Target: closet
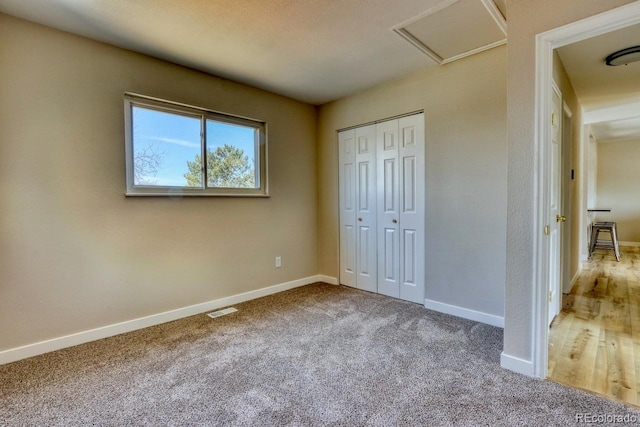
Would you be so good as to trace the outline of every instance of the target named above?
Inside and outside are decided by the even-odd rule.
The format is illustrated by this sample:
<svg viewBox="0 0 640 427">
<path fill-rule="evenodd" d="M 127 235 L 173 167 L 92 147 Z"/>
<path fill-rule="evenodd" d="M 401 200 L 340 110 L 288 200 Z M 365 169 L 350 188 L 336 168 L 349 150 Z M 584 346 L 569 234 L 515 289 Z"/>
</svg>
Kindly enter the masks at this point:
<svg viewBox="0 0 640 427">
<path fill-rule="evenodd" d="M 339 280 L 341 284 L 414 302 L 424 304 L 425 272 L 424 268 L 425 224 L 425 174 L 424 113 L 419 113 L 346 130 L 339 132 L 340 266 Z"/>
</svg>

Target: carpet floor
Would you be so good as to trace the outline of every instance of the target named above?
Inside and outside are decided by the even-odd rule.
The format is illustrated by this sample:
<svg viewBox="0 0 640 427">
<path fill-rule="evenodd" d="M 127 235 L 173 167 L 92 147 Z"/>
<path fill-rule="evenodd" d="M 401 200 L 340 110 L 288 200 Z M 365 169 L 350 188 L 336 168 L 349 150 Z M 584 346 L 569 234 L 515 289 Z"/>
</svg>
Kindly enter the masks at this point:
<svg viewBox="0 0 640 427">
<path fill-rule="evenodd" d="M 318 283 L 236 305 L 238 312 L 215 319 L 199 315 L 0 366 L 0 426 L 146 426 L 333 426 L 450 426 L 579 425 L 586 419 L 611 421 L 612 417 L 640 417 L 638 410 L 554 383 L 532 379 L 500 368 L 502 329 L 430 311 L 419 305 L 344 287 Z"/>
</svg>

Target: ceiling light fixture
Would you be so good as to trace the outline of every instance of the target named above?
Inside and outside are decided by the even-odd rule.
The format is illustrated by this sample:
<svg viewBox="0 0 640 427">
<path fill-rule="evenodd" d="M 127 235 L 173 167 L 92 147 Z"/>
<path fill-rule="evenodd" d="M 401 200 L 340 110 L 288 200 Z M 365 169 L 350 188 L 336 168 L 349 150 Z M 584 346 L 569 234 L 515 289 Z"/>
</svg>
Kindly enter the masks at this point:
<svg viewBox="0 0 640 427">
<path fill-rule="evenodd" d="M 613 53 L 606 57 L 606 65 L 611 66 L 626 65 L 632 62 L 640 61 L 640 46 L 636 46 L 623 49 Z"/>
</svg>

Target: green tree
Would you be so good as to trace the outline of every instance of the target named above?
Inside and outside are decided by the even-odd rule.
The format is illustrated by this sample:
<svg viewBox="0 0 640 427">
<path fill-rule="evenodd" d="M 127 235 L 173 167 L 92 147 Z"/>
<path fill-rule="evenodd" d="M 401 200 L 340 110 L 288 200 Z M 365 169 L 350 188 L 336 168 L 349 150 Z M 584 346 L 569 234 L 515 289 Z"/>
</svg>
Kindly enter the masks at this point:
<svg viewBox="0 0 640 427">
<path fill-rule="evenodd" d="M 206 155 L 207 161 L 207 186 L 212 187 L 235 188 L 250 188 L 255 187 L 255 178 L 253 169 L 249 162 L 248 156 L 245 156 L 243 150 L 231 145 L 225 145 L 217 148 L 213 151 L 207 149 Z M 187 161 L 188 171 L 184 176 L 187 181 L 187 186 L 192 187 L 202 187 L 202 162 L 201 155 L 197 155 L 194 161 Z"/>
</svg>

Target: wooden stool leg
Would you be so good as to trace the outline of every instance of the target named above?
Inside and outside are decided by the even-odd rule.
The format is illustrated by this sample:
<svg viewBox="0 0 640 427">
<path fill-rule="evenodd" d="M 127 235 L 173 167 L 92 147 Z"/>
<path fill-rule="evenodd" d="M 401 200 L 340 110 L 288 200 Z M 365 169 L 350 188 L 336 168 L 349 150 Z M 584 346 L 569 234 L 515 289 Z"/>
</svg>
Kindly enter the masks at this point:
<svg viewBox="0 0 640 427">
<path fill-rule="evenodd" d="M 620 261 L 620 257 L 619 246 L 617 236 L 617 227 L 614 223 L 614 225 L 612 228 L 611 235 L 612 241 L 614 248 L 616 258 L 618 262 Z"/>
</svg>

